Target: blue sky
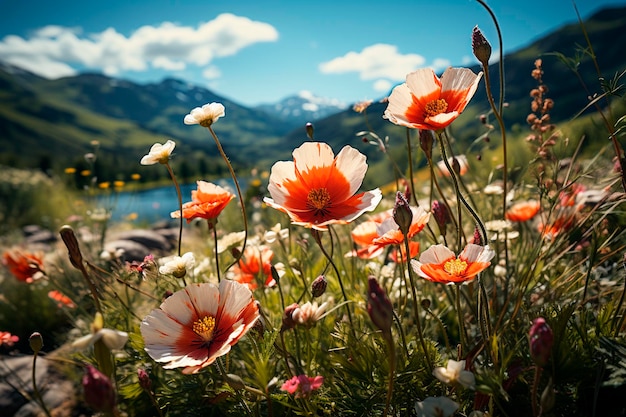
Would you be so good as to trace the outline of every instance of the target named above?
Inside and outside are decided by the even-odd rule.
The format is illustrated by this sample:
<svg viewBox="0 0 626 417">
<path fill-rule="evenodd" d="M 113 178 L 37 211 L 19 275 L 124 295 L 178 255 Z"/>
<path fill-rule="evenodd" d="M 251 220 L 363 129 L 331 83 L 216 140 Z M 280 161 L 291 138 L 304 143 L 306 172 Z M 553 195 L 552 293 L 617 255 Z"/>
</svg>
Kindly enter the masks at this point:
<svg viewBox="0 0 626 417">
<path fill-rule="evenodd" d="M 72 75 L 85 69 L 138 82 L 157 82 L 166 77 L 175 77 L 210 89 L 219 94 L 244 105 L 274 102 L 303 90 L 348 103 L 382 97 L 409 72 L 421 67 L 431 67 L 438 71 L 448 66 L 472 65 L 476 62 L 472 55 L 470 38 L 473 27 L 477 24 L 496 50 L 497 42 L 494 26 L 487 12 L 474 0 L 425 1 L 421 0 L 358 1 L 348 0 L 285 1 L 275 0 L 197 0 L 19 1 L 0 0 L 0 60 L 12 63 L 49 78 Z M 503 35 L 505 53 L 514 51 L 562 25 L 577 21 L 572 0 L 493 0 L 488 2 L 499 20 Z M 576 4 L 583 18 L 607 5 L 626 6 L 625 1 L 579 0 Z"/>
</svg>

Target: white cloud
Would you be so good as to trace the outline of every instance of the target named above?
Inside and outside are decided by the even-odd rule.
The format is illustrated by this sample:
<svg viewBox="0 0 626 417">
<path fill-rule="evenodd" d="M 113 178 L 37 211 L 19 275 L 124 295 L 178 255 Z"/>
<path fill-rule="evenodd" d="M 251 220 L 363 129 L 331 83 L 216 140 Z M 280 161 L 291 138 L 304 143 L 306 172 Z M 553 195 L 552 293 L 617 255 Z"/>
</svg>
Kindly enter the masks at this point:
<svg viewBox="0 0 626 417">
<path fill-rule="evenodd" d="M 378 92 L 381 92 L 386 93 L 390 91 L 393 84 L 388 80 L 384 79 L 380 79 L 373 83 L 373 89 Z"/>
<path fill-rule="evenodd" d="M 319 65 L 320 72 L 328 74 L 337 73 L 358 72 L 361 80 L 368 80 L 380 78 L 385 78 L 396 81 L 404 80 L 407 73 L 411 72 L 424 65 L 426 59 L 422 56 L 417 54 L 399 54 L 397 46 L 388 44 L 375 44 L 364 48 L 361 52 L 351 51 L 344 55 L 323 63 Z"/>
<path fill-rule="evenodd" d="M 214 66 L 210 66 L 203 70 L 202 75 L 205 79 L 213 80 L 218 78 L 222 75 L 221 74 L 220 70 L 216 67 Z"/>
<path fill-rule="evenodd" d="M 274 27 L 269 24 L 226 13 L 196 27 L 182 26 L 167 21 L 157 26 L 142 26 L 127 37 L 112 28 L 84 37 L 79 29 L 57 26 L 46 26 L 36 31 L 26 39 L 17 36 L 9 35 L 0 40 L 0 60 L 22 67 L 44 77 L 53 78 L 74 74 L 76 68 L 81 67 L 101 70 L 110 75 L 114 75 L 126 71 L 145 71 L 151 68 L 170 70 L 184 70 L 188 65 L 205 66 L 212 62 L 215 58 L 234 55 L 244 48 L 259 42 L 272 42 L 278 40 L 278 33 Z M 208 71 L 212 77 L 219 76 L 217 68 L 209 67 Z"/>
<path fill-rule="evenodd" d="M 444 70 L 449 67 L 452 63 L 447 59 L 441 58 L 437 58 L 435 59 L 434 59 L 431 65 L 431 67 L 435 72 L 439 72 Z"/>
</svg>

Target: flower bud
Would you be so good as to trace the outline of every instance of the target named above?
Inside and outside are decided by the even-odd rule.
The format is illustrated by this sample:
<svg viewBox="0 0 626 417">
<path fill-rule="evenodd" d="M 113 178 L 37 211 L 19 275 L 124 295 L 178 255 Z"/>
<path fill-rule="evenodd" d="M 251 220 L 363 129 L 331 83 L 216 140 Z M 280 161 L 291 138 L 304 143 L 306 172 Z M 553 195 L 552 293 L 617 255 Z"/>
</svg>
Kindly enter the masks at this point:
<svg viewBox="0 0 626 417">
<path fill-rule="evenodd" d="M 492 50 L 491 46 L 477 26 L 475 26 L 472 32 L 472 46 L 473 54 L 484 67 L 488 66 L 488 63 L 491 56 Z"/>
<path fill-rule="evenodd" d="M 146 391 L 151 391 L 151 386 L 152 384 L 149 376 L 145 369 L 141 368 L 137 368 L 137 372 L 139 383 L 139 385 Z"/>
<path fill-rule="evenodd" d="M 282 320 L 282 324 L 281 331 L 289 330 L 297 325 L 293 317 L 294 311 L 300 307 L 297 303 L 293 303 L 285 308 Z"/>
<path fill-rule="evenodd" d="M 68 250 L 69 257 L 72 265 L 78 269 L 82 269 L 83 265 L 82 264 L 83 260 L 79 245 L 76 237 L 72 228 L 67 225 L 61 227 L 60 232 L 59 232 L 64 243 Z"/>
<path fill-rule="evenodd" d="M 311 122 L 307 122 L 305 126 L 306 133 L 309 139 L 313 140 L 314 130 L 313 124 Z"/>
<path fill-rule="evenodd" d="M 371 276 L 368 279 L 368 300 L 367 311 L 372 321 L 383 333 L 387 337 L 391 337 L 391 328 L 393 320 L 393 307 L 389 299 L 383 289 L 379 285 L 375 277 Z"/>
<path fill-rule="evenodd" d="M 446 226 L 451 220 L 451 218 L 447 208 L 445 205 L 434 199 L 431 206 L 431 210 L 438 226 L 442 234 L 445 234 Z"/>
<path fill-rule="evenodd" d="M 423 150 L 428 160 L 432 159 L 432 151 L 434 139 L 433 134 L 431 130 L 420 130 L 419 133 L 420 148 Z"/>
<path fill-rule="evenodd" d="M 546 365 L 550 356 L 554 340 L 553 332 L 549 325 L 546 322 L 544 318 L 539 317 L 534 320 L 529 332 L 530 352 L 531 357 L 537 366 L 542 367 Z"/>
<path fill-rule="evenodd" d="M 319 297 L 325 293 L 327 286 L 327 281 L 323 275 L 319 275 L 313 282 L 311 286 L 311 288 L 312 296 L 315 298 Z"/>
<path fill-rule="evenodd" d="M 109 378 L 93 366 L 88 364 L 85 369 L 85 373 L 82 379 L 82 384 L 84 392 L 84 398 L 87 405 L 96 411 L 110 413 L 114 410 L 116 402 L 115 390 Z"/>
<path fill-rule="evenodd" d="M 29 338 L 29 343 L 31 348 L 35 354 L 38 354 L 41 349 L 42 349 L 43 345 L 43 340 L 42 335 L 38 332 L 34 332 Z"/>
<path fill-rule="evenodd" d="M 393 210 L 393 217 L 403 235 L 406 236 L 408 232 L 413 219 L 413 213 L 406 198 L 402 192 L 398 191 L 396 194 L 396 198 L 395 203 Z"/>
</svg>

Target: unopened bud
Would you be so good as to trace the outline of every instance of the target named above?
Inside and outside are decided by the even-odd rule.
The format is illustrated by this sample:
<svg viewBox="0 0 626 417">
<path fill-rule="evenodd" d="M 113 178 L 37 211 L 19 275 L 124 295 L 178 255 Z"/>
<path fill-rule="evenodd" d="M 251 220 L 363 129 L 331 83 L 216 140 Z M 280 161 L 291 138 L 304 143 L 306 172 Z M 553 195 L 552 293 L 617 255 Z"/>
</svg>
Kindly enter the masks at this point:
<svg viewBox="0 0 626 417">
<path fill-rule="evenodd" d="M 64 243 L 68 250 L 70 261 L 73 266 L 78 269 L 83 269 L 83 260 L 79 245 L 76 237 L 72 228 L 67 225 L 63 225 L 60 230 L 60 234 Z"/>
<path fill-rule="evenodd" d="M 245 388 L 245 383 L 241 377 L 237 375 L 228 373 L 225 377 L 226 381 L 230 386 L 231 387 L 236 390 L 241 390 Z"/>
<path fill-rule="evenodd" d="M 85 401 L 89 407 L 96 411 L 108 413 L 112 413 L 115 407 L 116 401 L 115 391 L 110 379 L 93 366 L 88 364 L 85 369 L 85 373 L 82 379 L 82 384 L 84 392 L 84 397 Z"/>
<path fill-rule="evenodd" d="M 431 206 L 431 210 L 438 226 L 441 232 L 441 233 L 445 235 L 446 226 L 451 220 L 451 218 L 447 208 L 445 205 L 434 199 Z"/>
<path fill-rule="evenodd" d="M 539 317 L 534 320 L 529 332 L 530 352 L 531 357 L 537 366 L 542 367 L 546 365 L 550 356 L 554 340 L 553 332 L 549 325 L 546 322 L 544 318 Z"/>
<path fill-rule="evenodd" d="M 327 281 L 323 275 L 320 275 L 315 279 L 311 285 L 311 289 L 312 295 L 315 298 L 319 297 L 325 293 L 327 286 Z"/>
<path fill-rule="evenodd" d="M 383 333 L 387 337 L 391 337 L 391 328 L 393 321 L 393 307 L 389 299 L 383 289 L 379 285 L 375 277 L 371 276 L 368 279 L 368 298 L 367 311 L 372 321 Z"/>
<path fill-rule="evenodd" d="M 33 332 L 29 339 L 29 343 L 31 348 L 35 354 L 38 354 L 41 349 L 42 349 L 43 345 L 43 340 L 42 335 L 38 332 Z"/>
<path fill-rule="evenodd" d="M 420 130 L 419 133 L 420 148 L 423 150 L 428 160 L 432 159 L 432 151 L 434 139 L 433 134 L 431 130 Z"/>
<path fill-rule="evenodd" d="M 484 67 L 488 66 L 488 63 L 491 56 L 492 50 L 491 46 L 477 26 L 475 26 L 472 32 L 472 46 L 473 54 Z"/>
<path fill-rule="evenodd" d="M 296 303 L 293 303 L 285 308 L 282 320 L 282 324 L 281 331 L 289 330 L 290 329 L 296 326 L 297 323 L 295 321 L 293 317 L 293 312 L 300 306 Z"/>
<path fill-rule="evenodd" d="M 398 191 L 396 194 L 396 198 L 395 203 L 393 210 L 393 216 L 394 220 L 398 225 L 400 230 L 405 237 L 407 235 L 413 219 L 413 213 L 406 198 L 402 192 Z"/>
<path fill-rule="evenodd" d="M 473 237 L 473 243 L 477 245 L 483 245 L 482 238 L 479 230 L 478 227 L 475 227 Z"/>
<path fill-rule="evenodd" d="M 139 385 L 146 391 L 150 391 L 152 383 L 148 374 L 145 369 L 141 368 L 137 368 L 137 372 L 139 383 Z"/>
<path fill-rule="evenodd" d="M 270 271 L 271 273 L 272 279 L 276 282 L 274 283 L 279 284 L 280 279 L 280 275 L 278 272 L 278 271 L 274 265 L 271 265 Z"/>
<path fill-rule="evenodd" d="M 422 299 L 421 301 L 421 305 L 424 310 L 429 310 L 431 305 L 431 300 L 429 299 Z"/>
<path fill-rule="evenodd" d="M 309 139 L 313 140 L 314 130 L 313 124 L 311 122 L 307 122 L 305 126 L 306 133 Z"/>
</svg>

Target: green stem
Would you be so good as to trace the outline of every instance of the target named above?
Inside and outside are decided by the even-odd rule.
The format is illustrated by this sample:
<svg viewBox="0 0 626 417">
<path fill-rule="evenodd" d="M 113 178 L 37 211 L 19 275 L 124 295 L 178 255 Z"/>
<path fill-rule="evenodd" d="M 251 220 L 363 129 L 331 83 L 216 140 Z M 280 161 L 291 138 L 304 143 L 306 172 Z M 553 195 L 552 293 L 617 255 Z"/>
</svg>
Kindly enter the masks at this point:
<svg viewBox="0 0 626 417">
<path fill-rule="evenodd" d="M 389 331 L 385 338 L 386 339 L 389 352 L 389 377 L 387 393 L 385 410 L 382 416 L 388 416 L 393 392 L 394 381 L 395 377 L 395 371 L 396 359 L 395 346 L 393 342 L 393 338 L 391 336 L 391 331 Z"/>
<path fill-rule="evenodd" d="M 465 332 L 464 319 L 463 313 L 461 308 L 460 295 L 460 284 L 455 284 L 455 302 L 458 316 L 459 326 L 459 332 L 461 340 L 461 344 L 463 351 L 463 355 L 466 350 L 468 346 L 467 341 L 467 336 Z"/>
<path fill-rule="evenodd" d="M 235 185 L 240 203 L 242 214 L 243 225 L 244 229 L 244 237 L 241 251 L 235 259 L 226 269 L 227 270 L 234 265 L 237 264 L 243 255 L 245 248 L 247 240 L 248 234 L 248 224 L 245 206 L 245 204 L 238 180 L 231 163 L 226 155 L 220 142 L 217 136 L 211 126 L 209 124 L 208 128 L 215 142 L 219 152 L 226 164 L 229 170 L 231 176 Z"/>
<path fill-rule="evenodd" d="M 181 190 L 179 184 L 168 161 L 165 165 L 175 186 L 177 194 L 178 202 L 180 213 L 179 231 L 178 242 L 178 253 L 179 258 L 181 255 L 182 238 L 183 226 L 183 220 L 184 222 L 183 216 L 182 197 Z M 184 276 L 182 277 L 183 285 L 187 286 Z"/>
<path fill-rule="evenodd" d="M 406 263 L 413 299 L 413 304 L 415 317 L 415 321 L 418 333 L 420 344 L 427 362 L 430 373 L 433 369 L 433 365 L 431 361 L 424 337 L 420 318 L 419 309 L 420 303 L 418 299 L 417 294 L 413 272 L 409 262 Z M 409 243 L 406 235 L 404 235 L 404 240 L 405 248 L 407 255 L 407 260 L 410 253 Z"/>
<path fill-rule="evenodd" d="M 45 413 L 47 417 L 51 417 L 50 413 L 46 406 L 42 396 L 37 386 L 36 381 L 36 362 L 38 355 L 36 351 L 33 356 L 32 375 L 33 390 L 36 397 L 41 407 Z"/>
<path fill-rule="evenodd" d="M 210 230 L 211 229 L 213 234 L 214 242 L 214 249 L 215 257 L 216 271 L 218 280 L 218 284 L 221 280 L 221 275 L 219 265 L 218 242 L 217 232 L 215 222 L 216 224 L 216 221 L 208 220 L 208 225 Z"/>
</svg>

